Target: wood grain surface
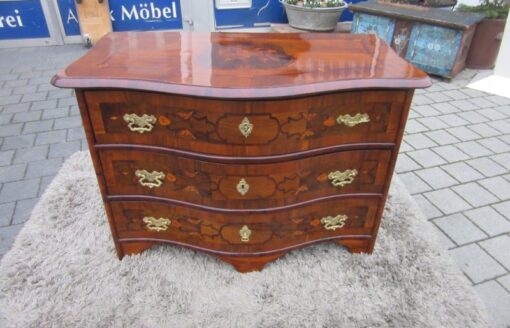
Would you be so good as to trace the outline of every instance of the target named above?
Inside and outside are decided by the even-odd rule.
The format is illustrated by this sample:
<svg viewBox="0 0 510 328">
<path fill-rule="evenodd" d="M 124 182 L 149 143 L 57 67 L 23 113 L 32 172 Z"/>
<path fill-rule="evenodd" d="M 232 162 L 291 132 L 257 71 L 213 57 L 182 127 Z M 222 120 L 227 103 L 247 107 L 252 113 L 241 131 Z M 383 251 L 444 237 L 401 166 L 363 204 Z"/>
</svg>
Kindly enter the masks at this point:
<svg viewBox="0 0 510 328">
<path fill-rule="evenodd" d="M 422 88 L 432 85 L 427 74 L 402 59 L 388 46 L 375 35 L 349 35 L 326 33 L 232 33 L 146 32 L 115 32 L 107 35 L 97 43 L 91 51 L 54 77 L 52 82 L 55 86 L 71 88 L 115 88 L 145 90 L 177 94 L 219 98 L 263 98 L 286 97 L 332 91 L 366 88 Z"/>
<path fill-rule="evenodd" d="M 53 82 L 59 86 L 75 87 L 82 119 L 118 257 L 138 253 L 156 244 L 167 243 L 204 251 L 232 265 L 240 272 L 261 270 L 266 263 L 284 255 L 289 250 L 318 242 L 333 241 L 348 248 L 352 252 L 372 253 L 415 88 L 427 86 L 430 82 L 425 74 L 402 60 L 380 40 L 372 36 L 334 36 L 330 34 L 193 34 L 169 32 L 109 34 L 88 54 L 55 77 Z M 332 185 L 329 173 L 356 169 L 357 173 L 353 180 L 340 187 Z M 152 188 L 141 183 L 140 169 L 163 174 Z M 326 221 L 346 215 L 345 224 L 333 230 L 327 230 Z M 125 117 L 150 117 L 143 130 Z M 243 241 L 242 230 L 251 232 Z M 364 119 L 351 121 L 357 115 Z"/>
<path fill-rule="evenodd" d="M 212 252 L 223 255 L 259 255 L 277 253 L 308 244 L 314 241 L 331 240 L 340 237 L 344 238 L 360 236 L 370 236 L 375 220 L 379 197 L 369 197 L 367 198 L 355 198 L 323 202 L 302 208 L 280 211 L 270 211 L 266 213 L 242 214 L 213 212 L 178 206 L 170 206 L 162 203 L 141 201 L 133 202 L 114 201 L 110 203 L 120 242 L 166 242 Z M 165 231 L 150 231 L 142 219 L 147 216 L 168 219 L 172 222 Z M 343 227 L 335 230 L 326 230 L 321 222 L 323 217 L 340 215 L 348 217 Z M 240 231 L 245 225 L 252 231 L 248 241 L 242 241 Z"/>
<path fill-rule="evenodd" d="M 348 151 L 317 156 L 273 164 L 245 164 L 233 165 L 196 160 L 148 151 L 134 151 L 113 150 L 98 152 L 105 172 L 107 192 L 112 195 L 149 196 L 172 199 L 205 206 L 232 209 L 264 209 L 294 204 L 337 195 L 360 194 L 382 194 L 391 152 L 387 150 Z M 161 173 L 165 176 L 160 179 L 161 185 L 157 187 L 143 186 L 136 174 L 137 169 Z M 334 186 L 328 176 L 333 171 L 357 170 L 352 182 L 341 186 Z M 244 195 L 236 189 L 243 178 L 248 187 Z"/>
<path fill-rule="evenodd" d="M 319 96 L 302 97 L 282 100 L 235 101 L 229 100 L 218 100 L 143 92 L 111 91 L 89 91 L 85 93 L 96 142 L 100 144 L 137 144 L 166 147 L 210 154 L 233 156 L 255 156 L 280 154 L 351 143 L 394 143 L 398 130 L 398 124 L 406 97 L 405 90 L 373 91 L 340 92 Z M 123 118 L 124 114 L 151 115 L 157 120 L 151 131 L 142 133 L 131 131 Z M 367 114 L 370 121 L 353 126 L 338 123 L 336 119 L 341 115 L 355 116 L 357 114 Z M 253 131 L 245 137 L 238 128 L 245 117 L 253 126 Z"/>
</svg>

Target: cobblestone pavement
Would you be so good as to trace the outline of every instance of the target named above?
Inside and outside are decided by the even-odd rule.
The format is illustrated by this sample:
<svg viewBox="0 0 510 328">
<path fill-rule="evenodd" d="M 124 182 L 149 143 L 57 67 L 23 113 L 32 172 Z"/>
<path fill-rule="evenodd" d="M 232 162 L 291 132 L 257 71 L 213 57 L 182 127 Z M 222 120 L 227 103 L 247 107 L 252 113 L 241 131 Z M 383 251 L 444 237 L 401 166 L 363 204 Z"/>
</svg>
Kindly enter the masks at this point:
<svg viewBox="0 0 510 328">
<path fill-rule="evenodd" d="M 499 327 L 510 327 L 510 100 L 464 87 L 476 75 L 477 71 L 465 70 L 451 82 L 437 81 L 428 90 L 418 90 L 415 96 L 397 166 L 397 171 L 439 235 L 441 243 L 450 253 L 487 305 Z M 55 72 L 87 51 L 79 45 L 54 47 L 9 49 L 0 49 L 0 257 L 7 251 L 35 204 L 66 158 L 74 152 L 87 147 L 73 91 L 53 88 L 48 82 Z"/>
</svg>

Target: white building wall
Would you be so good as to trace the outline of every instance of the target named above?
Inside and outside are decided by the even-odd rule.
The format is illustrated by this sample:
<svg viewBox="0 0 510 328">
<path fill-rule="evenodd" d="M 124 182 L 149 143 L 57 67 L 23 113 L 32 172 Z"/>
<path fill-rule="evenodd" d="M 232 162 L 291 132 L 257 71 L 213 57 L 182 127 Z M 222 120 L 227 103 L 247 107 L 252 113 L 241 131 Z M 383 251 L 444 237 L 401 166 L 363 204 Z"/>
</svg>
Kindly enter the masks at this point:
<svg viewBox="0 0 510 328">
<path fill-rule="evenodd" d="M 506 21 L 506 25 L 501 46 L 497 59 L 495 69 L 495 74 L 506 77 L 506 78 L 510 78 L 510 14 Z M 510 90 L 510 85 L 508 87 Z"/>
</svg>

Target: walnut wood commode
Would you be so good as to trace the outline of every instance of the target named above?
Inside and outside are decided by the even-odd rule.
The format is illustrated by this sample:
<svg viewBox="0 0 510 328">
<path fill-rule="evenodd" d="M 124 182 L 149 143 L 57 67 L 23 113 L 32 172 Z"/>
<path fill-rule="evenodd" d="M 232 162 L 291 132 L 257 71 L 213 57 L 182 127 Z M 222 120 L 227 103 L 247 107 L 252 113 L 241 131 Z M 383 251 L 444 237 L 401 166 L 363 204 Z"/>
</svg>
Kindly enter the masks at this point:
<svg viewBox="0 0 510 328">
<path fill-rule="evenodd" d="M 372 253 L 414 90 L 430 86 L 429 76 L 396 55 L 385 43 L 373 35 L 146 32 L 109 33 L 85 55 L 52 79 L 54 86 L 75 89 L 86 133 L 118 256 L 139 253 L 155 244 L 164 243 L 188 247 L 214 255 L 243 272 L 262 269 L 265 264 L 296 248 L 322 241 L 334 241 L 354 252 Z"/>
</svg>

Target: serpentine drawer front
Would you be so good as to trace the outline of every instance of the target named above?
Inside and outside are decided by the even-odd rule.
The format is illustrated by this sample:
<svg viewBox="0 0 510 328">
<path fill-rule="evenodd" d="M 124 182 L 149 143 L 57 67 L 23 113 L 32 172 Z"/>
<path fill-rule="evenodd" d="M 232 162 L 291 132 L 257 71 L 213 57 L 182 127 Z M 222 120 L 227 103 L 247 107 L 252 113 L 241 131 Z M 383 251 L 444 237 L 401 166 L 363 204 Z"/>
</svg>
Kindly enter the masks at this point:
<svg viewBox="0 0 510 328">
<path fill-rule="evenodd" d="M 228 164 L 214 163 L 159 153 L 143 151 L 104 150 L 99 153 L 105 171 L 112 173 L 105 176 L 108 193 L 112 195 L 144 195 L 160 197 L 220 208 L 244 208 L 249 209 L 277 207 L 310 201 L 315 199 L 350 194 L 382 194 L 386 178 L 391 150 L 348 151 L 322 155 L 273 164 Z"/>
<path fill-rule="evenodd" d="M 301 208 L 257 214 L 204 211 L 192 208 L 149 202 L 110 202 L 120 242 L 124 242 L 164 240 L 170 242 L 198 248 L 205 248 L 218 253 L 274 253 L 318 240 L 330 239 L 335 237 L 369 239 L 373 227 L 379 198 L 355 198 L 323 202 Z"/>
<path fill-rule="evenodd" d="M 109 33 L 84 56 L 54 77 L 52 82 L 55 86 L 75 89 L 92 159 L 98 180 L 118 257 L 139 253 L 156 244 L 179 245 L 206 252 L 232 265 L 240 272 L 257 270 L 293 249 L 318 242 L 332 241 L 355 253 L 373 251 L 414 90 L 431 85 L 428 76 L 402 59 L 375 35 L 236 33 L 159 32 Z"/>
<path fill-rule="evenodd" d="M 399 122 L 406 95 L 405 91 L 372 91 L 348 92 L 275 101 L 265 101 L 213 100 L 161 94 L 151 94 L 144 92 L 97 91 L 84 93 L 89 106 L 94 133 L 97 143 L 104 144 L 120 143 L 149 145 L 196 151 L 202 151 L 207 147 L 207 153 L 225 155 L 240 153 L 253 156 L 279 154 L 341 144 L 376 142 L 394 143 L 397 135 Z"/>
</svg>

